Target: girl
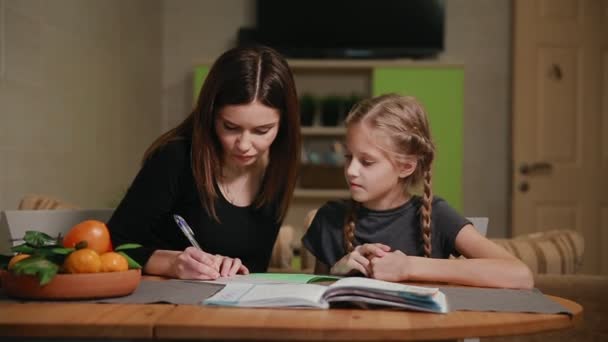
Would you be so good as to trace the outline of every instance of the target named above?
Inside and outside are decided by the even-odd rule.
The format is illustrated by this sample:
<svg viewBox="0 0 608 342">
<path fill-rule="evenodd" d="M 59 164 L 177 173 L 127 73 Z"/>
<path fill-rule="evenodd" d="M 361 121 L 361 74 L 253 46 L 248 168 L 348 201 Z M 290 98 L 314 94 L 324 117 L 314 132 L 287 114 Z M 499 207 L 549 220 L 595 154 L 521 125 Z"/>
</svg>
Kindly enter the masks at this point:
<svg viewBox="0 0 608 342">
<path fill-rule="evenodd" d="M 274 50 L 264 47 L 235 48 L 226 52 L 214 63 L 200 92 L 197 104 L 193 111 L 181 124 L 159 137 L 146 151 L 142 167 L 108 224 L 114 246 L 132 241 L 144 247 L 132 251 L 134 258 L 144 266 L 144 273 L 187 279 L 210 279 L 242 273 L 266 271 L 277 234 L 287 210 L 295 185 L 299 163 L 300 137 L 297 97 L 292 74 L 285 60 Z M 191 227 L 201 249 L 193 248 L 173 220 L 173 214 L 181 215 Z"/>
<path fill-rule="evenodd" d="M 532 274 L 527 266 L 500 247 L 478 233 L 471 223 L 456 212 L 442 199 L 434 197 L 431 188 L 431 167 L 435 152 L 426 114 L 421 106 L 414 98 L 391 94 L 377 97 L 358 104 L 346 118 L 347 132 L 346 136 L 345 173 L 352 199 L 347 202 L 329 202 L 319 209 L 309 229 L 303 238 L 303 245 L 317 257 L 315 273 L 329 273 L 337 275 L 350 275 L 358 273 L 371 277 L 391 281 L 422 281 L 447 282 L 478 286 L 517 288 L 531 288 L 533 284 Z M 423 187 L 422 196 L 412 195 L 413 188 L 419 185 Z M 446 259 L 451 255 L 463 255 L 468 259 Z"/>
</svg>

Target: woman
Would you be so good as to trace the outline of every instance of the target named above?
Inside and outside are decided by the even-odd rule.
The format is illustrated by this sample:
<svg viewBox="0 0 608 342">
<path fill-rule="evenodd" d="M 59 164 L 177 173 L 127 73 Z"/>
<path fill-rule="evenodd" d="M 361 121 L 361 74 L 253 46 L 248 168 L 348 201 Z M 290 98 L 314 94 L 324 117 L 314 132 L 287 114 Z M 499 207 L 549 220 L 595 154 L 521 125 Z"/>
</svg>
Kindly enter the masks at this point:
<svg viewBox="0 0 608 342">
<path fill-rule="evenodd" d="M 200 92 L 195 109 L 181 124 L 159 137 L 146 151 L 142 167 L 108 224 L 114 246 L 128 242 L 140 243 L 144 247 L 132 251 L 133 258 L 144 266 L 144 273 L 187 279 L 214 279 L 220 276 L 230 276 L 238 273 L 261 272 L 266 270 L 277 234 L 286 213 L 295 185 L 300 153 L 300 134 L 297 97 L 292 74 L 286 61 L 275 51 L 266 47 L 234 48 L 224 53 L 213 65 Z M 201 249 L 191 247 L 173 219 L 174 214 L 181 215 L 191 227 Z"/>
</svg>

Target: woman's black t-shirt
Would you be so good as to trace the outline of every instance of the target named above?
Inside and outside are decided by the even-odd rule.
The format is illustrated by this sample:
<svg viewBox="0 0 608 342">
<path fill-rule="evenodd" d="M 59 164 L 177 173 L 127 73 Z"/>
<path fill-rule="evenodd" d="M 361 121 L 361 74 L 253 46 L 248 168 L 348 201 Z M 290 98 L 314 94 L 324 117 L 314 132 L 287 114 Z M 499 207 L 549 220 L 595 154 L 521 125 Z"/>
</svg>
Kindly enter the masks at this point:
<svg viewBox="0 0 608 342">
<path fill-rule="evenodd" d="M 183 250 L 189 246 L 189 242 L 174 221 L 172 215 L 177 214 L 183 217 L 192 229 L 199 244 L 205 252 L 241 259 L 244 265 L 252 272 L 266 272 L 273 247 L 281 224 L 276 222 L 274 211 L 267 208 L 257 208 L 253 205 L 245 207 L 234 206 L 223 197 L 221 191 L 217 190 L 216 212 L 221 223 L 210 217 L 202 207 L 192 171 L 190 154 L 191 146 L 190 140 L 183 139 L 169 143 L 149 158 L 144 164 L 108 223 L 113 245 L 115 246 L 126 243 L 139 243 L 145 247 L 127 251 L 129 255 L 143 266 L 155 250 Z"/>
</svg>

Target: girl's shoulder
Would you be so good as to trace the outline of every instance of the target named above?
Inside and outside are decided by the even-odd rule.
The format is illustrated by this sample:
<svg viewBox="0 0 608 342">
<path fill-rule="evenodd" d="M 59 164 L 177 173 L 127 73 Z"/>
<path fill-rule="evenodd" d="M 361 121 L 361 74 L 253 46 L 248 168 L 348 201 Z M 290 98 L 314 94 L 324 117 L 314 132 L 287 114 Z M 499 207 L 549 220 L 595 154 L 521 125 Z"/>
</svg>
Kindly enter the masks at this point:
<svg viewBox="0 0 608 342">
<path fill-rule="evenodd" d="M 332 226 L 342 227 L 347 209 L 350 204 L 348 200 L 333 200 L 327 202 L 322 206 L 318 209 L 314 217 L 313 222 L 327 226 L 327 225 Z"/>
<path fill-rule="evenodd" d="M 440 210 L 450 207 L 449 203 L 446 200 L 439 196 L 433 196 L 433 198 L 431 204 L 433 210 L 439 209 Z M 422 204 L 422 197 L 418 195 L 414 195 L 411 200 L 412 202 L 412 206 L 416 208 L 417 210 Z"/>
<path fill-rule="evenodd" d="M 449 204 L 446 200 L 439 196 L 433 196 L 432 205 L 433 209 L 440 209 L 451 206 Z"/>
</svg>

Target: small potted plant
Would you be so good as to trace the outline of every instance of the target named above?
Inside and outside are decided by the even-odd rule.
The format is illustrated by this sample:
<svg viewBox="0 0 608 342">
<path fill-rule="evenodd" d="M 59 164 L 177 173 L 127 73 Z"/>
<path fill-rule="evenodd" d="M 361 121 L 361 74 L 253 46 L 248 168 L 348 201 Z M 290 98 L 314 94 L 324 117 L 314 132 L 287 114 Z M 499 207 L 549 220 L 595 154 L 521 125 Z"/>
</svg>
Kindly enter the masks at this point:
<svg viewBox="0 0 608 342">
<path fill-rule="evenodd" d="M 324 126 L 337 126 L 342 114 L 344 101 L 343 101 L 342 97 L 334 95 L 330 95 L 323 98 L 321 102 L 321 124 Z"/>
<path fill-rule="evenodd" d="M 344 110 L 345 114 L 347 114 L 353 109 L 356 104 L 360 102 L 363 98 L 362 96 L 355 93 L 354 93 L 349 96 L 345 98 L 345 106 Z"/>
<path fill-rule="evenodd" d="M 317 100 L 313 95 L 309 94 L 303 94 L 299 100 L 300 116 L 300 121 L 302 126 L 312 126 L 317 107 Z"/>
</svg>

